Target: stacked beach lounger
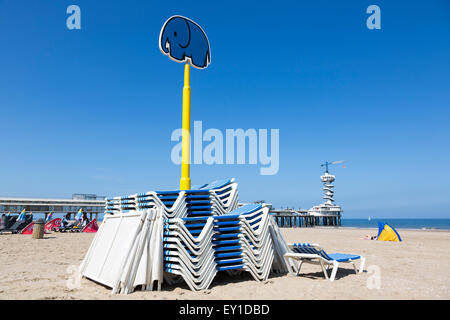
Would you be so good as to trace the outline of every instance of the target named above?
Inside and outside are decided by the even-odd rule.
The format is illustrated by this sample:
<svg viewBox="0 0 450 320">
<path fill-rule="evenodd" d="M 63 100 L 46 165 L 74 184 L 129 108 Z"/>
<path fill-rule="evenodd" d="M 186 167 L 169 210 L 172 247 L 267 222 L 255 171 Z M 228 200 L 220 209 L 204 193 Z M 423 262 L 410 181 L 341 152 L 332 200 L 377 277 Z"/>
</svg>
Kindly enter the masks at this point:
<svg viewBox="0 0 450 320">
<path fill-rule="evenodd" d="M 113 214 L 126 213 L 130 211 L 135 211 L 159 207 L 163 209 L 163 213 L 166 218 L 185 217 L 188 212 L 188 208 L 191 208 L 190 213 L 193 215 L 200 215 L 204 213 L 207 215 L 222 214 L 230 211 L 237 207 L 238 201 L 237 183 L 232 180 L 221 180 L 187 191 L 182 191 L 178 190 L 172 191 L 155 191 L 120 197 L 116 197 L 106 200 L 106 207 L 105 214 Z"/>
<path fill-rule="evenodd" d="M 218 181 L 183 191 L 156 191 L 122 197 L 117 197 L 107 200 L 105 217 L 109 216 L 124 217 L 148 210 L 156 210 L 163 218 L 162 249 L 161 256 L 162 264 L 158 263 L 164 272 L 164 281 L 173 284 L 183 281 L 193 290 L 203 290 L 208 288 L 218 272 L 225 271 L 235 275 L 237 270 L 247 271 L 258 281 L 266 280 L 271 270 L 277 272 L 287 272 L 280 248 L 284 242 L 275 223 L 268 213 L 269 208 L 260 204 L 254 204 L 238 207 L 238 198 L 237 183 L 232 179 Z M 125 292 L 130 292 L 130 284 Z"/>
<path fill-rule="evenodd" d="M 274 256 L 273 251 L 273 244 L 268 230 L 270 217 L 268 213 L 269 209 L 259 204 L 250 204 L 239 208 L 230 213 L 214 217 L 214 229 L 213 242 L 217 266 L 218 271 L 238 269 L 248 271 L 257 281 L 266 280 L 270 272 Z"/>
</svg>

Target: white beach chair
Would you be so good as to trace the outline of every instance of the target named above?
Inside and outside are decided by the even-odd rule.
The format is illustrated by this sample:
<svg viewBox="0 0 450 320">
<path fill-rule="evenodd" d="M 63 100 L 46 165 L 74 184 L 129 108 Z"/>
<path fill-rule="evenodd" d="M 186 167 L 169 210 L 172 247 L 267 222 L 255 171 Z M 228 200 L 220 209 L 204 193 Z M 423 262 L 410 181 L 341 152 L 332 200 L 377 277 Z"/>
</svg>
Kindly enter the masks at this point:
<svg viewBox="0 0 450 320">
<path fill-rule="evenodd" d="M 360 264 L 359 273 L 363 273 L 365 261 L 364 256 L 338 253 L 332 254 L 327 254 L 318 244 L 300 243 L 288 244 L 288 246 L 293 251 L 283 255 L 286 263 L 289 267 L 289 272 L 292 274 L 299 275 L 303 263 L 306 263 L 320 265 L 327 280 L 334 281 L 338 268 L 340 263 L 348 263 L 352 264 L 355 270 L 355 273 L 358 273 L 355 263 L 356 260 L 360 260 Z M 330 266 L 333 266 L 330 278 L 328 276 L 327 271 Z M 291 263 L 290 258 L 298 261 L 297 265 Z"/>
</svg>

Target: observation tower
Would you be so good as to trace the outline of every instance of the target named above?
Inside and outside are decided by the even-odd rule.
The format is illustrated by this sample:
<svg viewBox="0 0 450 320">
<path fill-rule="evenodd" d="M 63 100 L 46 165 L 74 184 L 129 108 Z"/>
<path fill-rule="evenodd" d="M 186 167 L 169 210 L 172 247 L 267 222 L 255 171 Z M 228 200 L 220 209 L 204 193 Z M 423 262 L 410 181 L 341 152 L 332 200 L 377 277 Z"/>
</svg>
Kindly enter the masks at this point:
<svg viewBox="0 0 450 320">
<path fill-rule="evenodd" d="M 328 170 L 328 166 L 333 164 L 344 163 L 344 160 L 331 162 L 326 162 L 320 166 L 325 167 L 325 171 L 324 175 L 320 176 L 321 180 L 323 183 L 323 189 L 324 193 L 323 198 L 326 201 L 321 204 L 313 207 L 308 210 L 308 214 L 316 216 L 331 215 L 336 215 L 340 216 L 343 211 L 340 206 L 335 204 L 333 199 L 334 193 L 334 187 L 333 183 L 335 180 L 335 176 L 330 174 Z"/>
</svg>

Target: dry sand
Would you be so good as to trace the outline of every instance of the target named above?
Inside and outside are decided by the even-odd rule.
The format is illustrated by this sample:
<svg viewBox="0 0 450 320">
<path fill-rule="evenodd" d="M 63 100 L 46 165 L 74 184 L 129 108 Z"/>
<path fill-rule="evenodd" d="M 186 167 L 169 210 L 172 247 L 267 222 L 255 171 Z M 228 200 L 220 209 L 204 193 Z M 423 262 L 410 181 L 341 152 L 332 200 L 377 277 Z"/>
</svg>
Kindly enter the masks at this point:
<svg viewBox="0 0 450 320">
<path fill-rule="evenodd" d="M 366 272 L 357 275 L 349 264 L 341 265 L 335 282 L 325 281 L 319 266 L 309 265 L 302 266 L 302 275 L 298 277 L 287 275 L 273 275 L 265 282 L 255 282 L 247 272 L 237 277 L 218 276 L 207 291 L 193 292 L 184 284 L 179 287 L 173 287 L 164 284 L 162 292 L 148 292 L 138 291 L 127 296 L 110 294 L 110 289 L 86 279 L 82 279 L 79 288 L 69 289 L 66 283 L 71 275 L 70 270 L 80 264 L 95 234 L 50 233 L 40 240 L 32 239 L 31 235 L 0 235 L 0 299 L 450 299 L 450 275 L 448 274 L 450 262 L 450 232 L 399 230 L 404 242 L 399 243 L 363 240 L 366 234 L 376 235 L 376 230 L 333 228 L 296 228 L 282 230 L 288 242 L 308 242 L 321 244 L 329 253 L 338 252 L 364 255 L 366 259 Z M 381 289 L 369 289 L 367 283 L 373 283 L 375 274 L 370 271 L 375 269 L 379 266 Z"/>
</svg>

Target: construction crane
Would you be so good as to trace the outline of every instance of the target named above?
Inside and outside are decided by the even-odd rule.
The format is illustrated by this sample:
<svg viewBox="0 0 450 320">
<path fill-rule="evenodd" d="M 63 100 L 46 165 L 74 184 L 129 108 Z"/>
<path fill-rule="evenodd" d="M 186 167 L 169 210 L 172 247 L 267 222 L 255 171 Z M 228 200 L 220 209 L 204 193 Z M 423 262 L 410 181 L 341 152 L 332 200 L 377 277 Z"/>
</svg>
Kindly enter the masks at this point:
<svg viewBox="0 0 450 320">
<path fill-rule="evenodd" d="M 326 169 L 326 171 L 324 172 L 328 173 L 328 166 L 331 165 L 335 164 L 344 163 L 344 160 L 338 160 L 340 161 L 336 161 L 330 162 L 327 161 L 323 164 L 321 164 L 321 167 L 325 167 Z"/>
</svg>

